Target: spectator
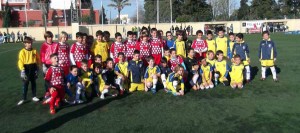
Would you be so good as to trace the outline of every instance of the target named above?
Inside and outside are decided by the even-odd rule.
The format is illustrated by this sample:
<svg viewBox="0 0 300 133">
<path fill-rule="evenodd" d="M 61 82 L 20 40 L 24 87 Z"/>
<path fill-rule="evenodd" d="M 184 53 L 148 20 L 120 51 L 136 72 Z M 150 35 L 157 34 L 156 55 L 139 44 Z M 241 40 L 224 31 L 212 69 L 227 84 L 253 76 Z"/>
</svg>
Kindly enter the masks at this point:
<svg viewBox="0 0 300 133">
<path fill-rule="evenodd" d="M 13 43 L 15 43 L 15 33 L 13 32 L 11 32 L 11 38 Z"/>
<path fill-rule="evenodd" d="M 20 31 L 18 31 L 17 34 L 17 38 L 16 42 L 20 42 L 21 41 L 20 38 Z"/>
<path fill-rule="evenodd" d="M 4 39 L 4 43 L 7 43 L 7 36 L 6 32 L 3 33 L 4 37 L 3 35 Z"/>
</svg>

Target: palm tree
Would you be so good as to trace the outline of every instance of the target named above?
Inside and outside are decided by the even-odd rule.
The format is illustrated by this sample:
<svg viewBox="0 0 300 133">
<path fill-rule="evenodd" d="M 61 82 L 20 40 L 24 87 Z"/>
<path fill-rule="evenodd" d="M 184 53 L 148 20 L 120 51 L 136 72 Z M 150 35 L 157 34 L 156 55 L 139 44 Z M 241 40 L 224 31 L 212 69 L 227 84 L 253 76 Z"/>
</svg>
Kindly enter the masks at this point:
<svg viewBox="0 0 300 133">
<path fill-rule="evenodd" d="M 121 10 L 126 6 L 130 6 L 131 4 L 130 5 L 129 0 L 111 0 L 112 3 L 107 6 L 113 7 L 118 10 L 118 23 L 120 24 L 121 21 L 120 16 Z"/>
</svg>

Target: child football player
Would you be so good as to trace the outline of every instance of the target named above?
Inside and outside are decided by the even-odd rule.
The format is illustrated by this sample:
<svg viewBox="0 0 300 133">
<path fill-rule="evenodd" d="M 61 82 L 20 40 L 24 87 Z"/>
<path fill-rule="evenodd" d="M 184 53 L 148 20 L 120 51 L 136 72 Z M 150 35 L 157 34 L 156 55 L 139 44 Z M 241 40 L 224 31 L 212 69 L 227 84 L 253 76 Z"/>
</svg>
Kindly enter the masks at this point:
<svg viewBox="0 0 300 133">
<path fill-rule="evenodd" d="M 241 58 L 238 54 L 233 56 L 235 57 L 233 58 L 234 62 L 231 67 L 231 69 L 229 73 L 231 78 L 231 82 L 230 84 L 233 89 L 238 88 L 242 89 L 243 87 L 243 76 L 244 66 L 241 62 Z"/>
<path fill-rule="evenodd" d="M 97 63 L 101 65 L 102 68 L 102 56 L 101 55 L 97 55 L 95 56 L 94 57 L 94 62 L 91 66 L 90 69 L 91 69 L 95 68 L 93 67 L 95 63 Z"/>
<path fill-rule="evenodd" d="M 171 56 L 170 62 L 171 70 L 174 71 L 176 66 L 179 65 L 183 65 L 181 66 L 185 69 L 183 70 L 186 70 L 186 67 L 182 58 L 176 54 L 176 50 L 174 49 L 172 49 L 170 50 Z"/>
<path fill-rule="evenodd" d="M 144 91 L 145 90 L 144 85 L 142 80 L 144 75 L 144 65 L 143 61 L 140 60 L 140 51 L 136 50 L 134 52 L 133 59 L 129 61 L 128 66 L 128 70 L 130 73 L 130 79 L 131 83 L 130 87 L 129 92 L 133 92 L 137 90 L 142 91 Z"/>
<path fill-rule="evenodd" d="M 208 30 L 206 33 L 206 37 L 207 37 L 206 41 L 208 46 L 208 51 L 212 50 L 211 51 L 214 53 L 216 52 L 216 42 L 213 38 L 213 34 L 212 31 Z"/>
<path fill-rule="evenodd" d="M 227 46 L 228 47 L 227 50 L 227 58 L 230 59 L 232 58 L 234 53 L 233 54 L 232 48 L 233 50 L 233 46 L 235 43 L 235 34 L 231 32 L 230 34 L 229 32 L 229 38 Z"/>
<path fill-rule="evenodd" d="M 143 32 L 141 36 L 142 41 L 138 43 L 137 44 L 136 50 L 139 50 L 140 52 L 141 59 L 142 59 L 145 65 L 147 64 L 146 57 L 150 56 L 152 52 L 151 53 L 152 47 L 148 40 L 148 34 L 144 32 Z"/>
<path fill-rule="evenodd" d="M 225 85 L 226 86 L 230 85 L 229 84 L 227 77 L 228 76 L 229 68 L 227 63 L 226 60 L 222 59 L 224 58 L 224 55 L 222 51 L 220 50 L 218 50 L 216 56 L 217 54 L 217 61 L 216 61 L 214 66 L 215 76 L 215 85 L 217 85 L 219 81 Z"/>
<path fill-rule="evenodd" d="M 150 88 L 153 94 L 156 93 L 157 89 L 156 91 L 156 87 L 158 80 L 158 79 L 160 76 L 161 71 L 160 70 L 158 66 L 156 66 L 154 60 L 155 60 L 152 56 L 148 56 L 150 57 L 147 57 L 147 61 L 149 65 L 148 66 L 146 69 L 144 77 L 145 85 L 145 89 L 146 93 Z"/>
<path fill-rule="evenodd" d="M 244 41 L 244 37 L 242 33 L 238 33 L 236 36 L 236 43 L 234 44 L 232 49 L 233 55 L 239 55 L 241 60 L 242 60 L 243 65 L 245 66 L 246 74 L 246 82 L 249 83 L 250 81 L 250 61 L 249 50 L 248 46 Z"/>
<path fill-rule="evenodd" d="M 262 69 L 261 75 L 262 74 L 261 80 L 264 81 L 266 77 L 266 68 L 269 67 L 270 67 L 273 76 L 273 80 L 276 82 L 278 82 L 278 79 L 276 74 L 275 63 L 277 56 L 277 51 L 275 45 L 275 43 L 271 40 L 269 36 L 269 32 L 266 31 L 262 33 L 263 39 L 260 43 L 260 46 L 258 50 L 259 58 L 261 63 Z"/>
<path fill-rule="evenodd" d="M 180 65 L 177 65 L 175 69 L 173 73 L 172 73 L 168 76 L 166 84 L 167 84 L 167 89 L 175 96 L 183 96 L 184 94 L 184 88 L 185 90 L 184 82 L 182 77 L 184 72 L 184 68 Z"/>
<path fill-rule="evenodd" d="M 111 45 L 110 52 L 110 57 L 114 59 L 114 63 L 118 63 L 119 62 L 118 57 L 118 53 L 123 52 L 121 53 L 125 53 L 126 51 L 126 47 L 122 42 L 122 36 L 118 31 L 115 35 L 115 42 Z"/>
<path fill-rule="evenodd" d="M 206 61 L 210 66 L 214 66 L 216 61 L 215 56 L 213 51 L 209 50 L 207 53 L 208 57 L 207 56 Z"/>
<path fill-rule="evenodd" d="M 194 50 L 196 52 L 195 56 L 198 60 L 200 57 L 205 58 L 206 56 L 206 54 L 208 47 L 206 40 L 203 40 L 203 32 L 200 30 L 199 29 L 196 33 L 197 37 L 197 39 L 193 41 L 192 45 L 191 46 Z"/>
<path fill-rule="evenodd" d="M 69 54 L 69 50 L 70 50 L 69 46 L 66 42 L 68 39 L 68 34 L 66 32 L 62 32 L 59 37 L 60 41 L 58 44 L 58 52 L 59 66 L 63 68 L 65 76 L 66 75 L 68 75 L 69 71 L 70 63 Z"/>
<path fill-rule="evenodd" d="M 151 54 L 154 59 L 155 64 L 158 65 L 160 64 L 160 61 L 163 55 L 163 43 L 161 39 L 161 37 L 160 39 L 157 35 L 157 30 L 156 28 L 152 28 L 151 31 L 151 36 L 152 36 L 150 40 L 150 44 L 152 49 L 151 52 Z"/>
<path fill-rule="evenodd" d="M 104 99 L 104 94 L 102 95 L 100 95 L 100 91 L 102 94 L 104 90 L 105 93 L 104 89 L 106 89 L 107 92 L 108 90 L 107 91 L 108 87 L 106 88 L 104 88 L 105 84 L 103 79 L 102 78 L 102 69 L 101 64 L 97 63 L 95 63 L 93 67 L 93 71 L 91 75 L 92 75 L 91 77 L 93 81 L 92 88 L 93 86 L 94 91 L 99 98 Z"/>
<path fill-rule="evenodd" d="M 216 39 L 216 51 L 222 50 L 221 51 L 223 52 L 224 56 L 227 56 L 228 52 L 227 53 L 228 45 L 228 38 L 224 36 L 224 32 L 225 32 L 223 28 L 219 28 L 218 31 L 218 37 Z"/>
<path fill-rule="evenodd" d="M 83 33 L 79 32 L 76 33 L 76 38 L 77 42 L 72 45 L 70 49 L 70 60 L 72 65 L 76 65 L 79 68 L 81 68 L 81 61 L 84 59 L 88 59 L 88 56 L 86 46 L 82 44 L 83 37 Z"/>
<path fill-rule="evenodd" d="M 23 104 L 26 99 L 27 101 L 27 94 L 29 83 L 31 83 L 32 91 L 32 100 L 36 102 L 40 100 L 36 97 L 36 80 L 38 76 L 38 68 L 40 60 L 39 56 L 36 49 L 32 48 L 32 39 L 29 37 L 25 37 L 23 42 L 25 47 L 19 52 L 18 67 L 21 72 L 21 75 L 20 73 L 23 83 L 23 96 L 22 100 L 19 101 L 17 105 L 19 105 Z"/>
<path fill-rule="evenodd" d="M 103 40 L 103 34 L 101 30 L 98 30 L 96 33 L 96 39 L 93 44 L 91 48 L 91 52 L 94 56 L 99 55 L 101 55 L 103 61 L 106 61 L 107 57 L 108 59 L 109 51 L 109 47 L 108 43 Z"/>
<path fill-rule="evenodd" d="M 175 41 L 174 40 L 171 32 L 169 31 L 166 32 L 167 41 L 166 39 L 166 44 L 169 49 L 173 49 L 172 48 L 176 49 Z"/>
<path fill-rule="evenodd" d="M 104 87 L 103 92 L 102 90 L 100 98 L 103 99 L 105 98 L 105 94 L 109 92 L 111 90 L 117 90 L 119 91 L 120 89 L 118 85 L 116 83 L 115 78 L 118 76 L 115 74 L 114 67 L 113 68 L 114 64 L 114 63 L 112 58 L 108 58 L 106 61 L 106 68 L 103 74 L 102 75 L 103 80 L 105 84 Z M 117 96 L 117 93 L 111 95 L 114 97 Z"/>
<path fill-rule="evenodd" d="M 207 63 L 206 59 L 204 57 L 201 61 L 201 65 L 202 64 L 200 68 L 200 73 L 202 78 L 202 82 L 200 86 L 200 87 L 202 90 L 205 89 L 213 88 L 214 86 L 212 81 L 212 77 L 213 67 Z"/>
<path fill-rule="evenodd" d="M 164 53 L 163 58 L 166 58 L 168 62 L 170 59 L 170 51 L 168 47 L 164 47 Z"/>
<path fill-rule="evenodd" d="M 193 62 L 192 64 L 192 68 L 190 72 L 188 73 L 192 76 L 188 79 L 190 84 L 192 88 L 192 89 L 196 91 L 200 89 L 199 83 L 200 85 L 201 83 L 201 77 L 199 75 L 199 64 L 197 62 Z"/>
<path fill-rule="evenodd" d="M 196 58 L 194 57 L 195 53 L 193 48 L 189 48 L 188 50 L 188 54 L 187 58 L 184 59 L 184 63 L 186 66 L 187 71 L 190 72 L 191 72 L 193 64 L 193 63 L 197 62 Z"/>
<path fill-rule="evenodd" d="M 64 72 L 62 68 L 58 66 L 58 62 L 59 62 L 57 54 L 52 54 L 50 57 L 52 64 L 48 69 L 45 76 L 45 80 L 49 87 L 49 91 L 51 95 L 50 102 L 49 101 L 50 109 L 50 114 L 56 114 L 55 107 L 59 108 L 59 105 L 65 95 L 64 84 L 65 86 L 65 81 Z M 47 104 L 48 102 L 48 100 L 47 100 L 42 104 Z"/>
<path fill-rule="evenodd" d="M 84 103 L 82 102 L 84 101 L 80 100 L 80 95 L 82 98 L 85 97 L 85 93 L 89 87 L 92 83 L 92 80 L 90 79 L 91 73 L 89 69 L 88 68 L 88 61 L 85 59 L 81 61 L 81 68 L 78 75 L 80 78 L 79 82 L 76 89 L 76 103 L 81 104 L 79 103 Z"/>
<path fill-rule="evenodd" d="M 177 35 L 177 38 L 175 42 L 176 48 L 176 53 L 180 56 L 184 58 L 186 57 L 186 45 L 184 41 L 183 40 L 183 32 L 181 31 L 179 31 Z"/>
<path fill-rule="evenodd" d="M 160 70 L 161 68 L 161 78 L 165 91 L 167 91 L 167 90 L 166 87 L 167 89 L 166 83 L 166 79 L 168 76 L 172 71 L 168 65 L 168 62 L 166 58 L 164 56 L 161 61 Z"/>
<path fill-rule="evenodd" d="M 77 85 L 79 81 L 78 73 L 78 69 L 76 65 L 72 65 L 70 68 L 70 72 L 67 76 L 66 78 L 67 86 L 65 89 L 65 91 L 70 98 L 68 101 L 69 103 L 73 104 L 75 103 L 75 99 L 73 95 L 73 89 L 75 93 L 75 89 L 77 88 Z"/>
<path fill-rule="evenodd" d="M 123 95 L 126 79 L 128 79 L 128 62 L 123 60 L 125 60 L 125 54 L 123 52 L 119 52 L 121 53 L 118 53 L 118 58 L 119 62 L 115 65 L 115 69 L 114 69 L 116 76 L 117 74 L 116 84 L 119 85 L 120 89 L 120 95 Z"/>
<path fill-rule="evenodd" d="M 133 40 L 133 35 L 135 34 L 131 31 L 128 31 L 127 34 L 127 39 L 124 43 L 125 47 L 126 47 L 126 51 L 125 55 L 127 59 L 127 61 L 131 60 L 133 56 L 133 53 L 136 48 L 136 41 Z"/>
</svg>

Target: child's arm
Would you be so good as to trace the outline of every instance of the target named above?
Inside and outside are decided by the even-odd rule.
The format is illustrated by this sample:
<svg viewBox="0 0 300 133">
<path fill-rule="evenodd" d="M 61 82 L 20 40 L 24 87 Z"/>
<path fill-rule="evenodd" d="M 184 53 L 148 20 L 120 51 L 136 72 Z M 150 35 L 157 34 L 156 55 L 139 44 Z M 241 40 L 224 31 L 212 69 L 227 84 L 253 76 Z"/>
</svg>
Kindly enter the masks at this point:
<svg viewBox="0 0 300 133">
<path fill-rule="evenodd" d="M 226 71 L 224 75 L 224 79 L 225 77 L 227 79 L 230 69 L 230 68 L 226 62 Z"/>
<path fill-rule="evenodd" d="M 250 54 L 249 48 L 247 44 L 245 44 L 245 51 L 246 59 L 250 64 L 250 57 L 249 52 Z"/>
<path fill-rule="evenodd" d="M 273 50 L 273 57 L 274 61 L 276 61 L 277 55 L 277 50 L 274 42 L 272 40 Z"/>
<path fill-rule="evenodd" d="M 73 54 L 74 54 L 75 50 L 75 45 L 77 44 L 73 44 L 71 47 L 70 51 L 70 55 L 69 55 L 70 57 L 70 61 L 72 65 L 76 65 Z"/>
<path fill-rule="evenodd" d="M 157 66 L 156 67 L 156 76 L 159 77 L 160 77 L 161 73 L 161 69 Z"/>
<path fill-rule="evenodd" d="M 115 66 L 115 67 L 114 71 L 116 75 L 121 77 L 124 78 L 124 75 L 120 73 L 120 71 L 117 63 Z"/>
<path fill-rule="evenodd" d="M 114 59 L 114 54 L 113 56 L 114 52 L 114 48 L 115 44 L 114 43 L 111 45 L 110 54 L 110 58 Z"/>
<path fill-rule="evenodd" d="M 262 56 L 261 50 L 262 46 L 262 42 L 261 40 L 258 50 L 258 56 L 260 61 L 261 59 L 261 54 Z"/>
<path fill-rule="evenodd" d="M 26 77 L 24 65 L 24 57 L 25 59 L 23 52 L 23 51 L 22 49 L 19 53 L 18 66 L 19 70 L 21 71 L 20 76 L 22 79 L 26 79 Z"/>
<path fill-rule="evenodd" d="M 183 77 L 181 80 L 181 93 L 180 91 L 181 95 L 184 95 L 185 85 L 184 84 Z"/>
</svg>

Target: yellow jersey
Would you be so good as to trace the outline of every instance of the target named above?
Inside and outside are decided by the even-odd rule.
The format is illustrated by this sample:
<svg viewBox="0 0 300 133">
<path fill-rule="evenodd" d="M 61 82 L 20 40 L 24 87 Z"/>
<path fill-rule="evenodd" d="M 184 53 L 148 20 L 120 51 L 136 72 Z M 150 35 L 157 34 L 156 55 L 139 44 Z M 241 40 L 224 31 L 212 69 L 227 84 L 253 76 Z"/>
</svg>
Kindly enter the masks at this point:
<svg viewBox="0 0 300 133">
<path fill-rule="evenodd" d="M 115 65 L 115 69 L 114 70 L 119 73 L 125 76 L 128 76 L 128 62 L 121 62 L 123 63 L 120 62 Z"/>
<path fill-rule="evenodd" d="M 204 75 L 202 76 L 205 80 L 206 81 L 211 80 L 210 77 L 211 73 L 213 70 L 211 66 L 210 65 L 206 65 L 206 66 L 201 65 L 200 72 L 201 75 Z"/>
<path fill-rule="evenodd" d="M 228 42 L 228 38 L 224 36 L 224 37 L 221 38 L 219 37 L 216 38 L 216 51 L 220 50 L 223 51 L 223 55 L 226 57 L 227 56 Z"/>
<path fill-rule="evenodd" d="M 90 71 L 85 71 L 81 69 L 81 70 L 79 75 L 82 81 L 84 81 L 89 82 L 91 78 L 90 79 L 91 73 Z"/>
<path fill-rule="evenodd" d="M 165 56 L 163 57 L 167 59 L 167 62 L 169 62 L 170 58 L 170 56 Z"/>
<path fill-rule="evenodd" d="M 219 79 L 223 79 L 223 77 L 226 77 L 227 78 L 229 70 L 229 68 L 227 64 L 226 60 L 221 60 L 223 61 L 216 61 L 214 67 L 216 70 L 216 71 L 220 72 L 220 74 Z M 219 80 L 222 81 L 224 80 Z"/>
<path fill-rule="evenodd" d="M 179 91 L 179 89 L 183 91 L 184 91 L 184 82 L 182 76 L 180 76 L 173 72 L 174 73 L 169 74 L 169 75 L 166 82 L 167 86 L 168 89 L 172 91 L 172 93 L 176 93 L 178 89 Z M 178 79 L 178 83 L 177 88 L 174 88 L 173 86 L 173 82 L 175 79 L 176 78 Z"/>
<path fill-rule="evenodd" d="M 208 40 L 207 38 L 206 42 L 207 41 L 208 48 L 208 52 L 210 50 L 214 52 L 215 55 L 216 53 L 216 41 L 212 39 L 213 40 Z"/>
<path fill-rule="evenodd" d="M 176 51 L 177 55 L 179 55 L 185 58 L 186 58 L 186 53 L 185 42 L 181 40 L 180 42 L 177 38 L 175 42 L 176 47 Z"/>
<path fill-rule="evenodd" d="M 95 54 L 93 55 L 100 55 L 102 56 L 102 60 L 105 61 L 106 61 L 107 57 L 108 59 L 109 53 L 109 48 L 110 48 L 107 42 L 101 41 L 103 42 L 100 42 L 96 40 L 93 44 L 90 51 L 93 53 Z"/>
<path fill-rule="evenodd" d="M 35 49 L 27 50 L 24 48 L 19 52 L 18 62 L 18 66 L 19 70 L 23 70 L 25 69 L 24 65 L 29 65 L 34 64 L 39 65 L 40 61 L 39 55 L 37 51 Z"/>
<path fill-rule="evenodd" d="M 210 66 L 214 66 L 216 61 L 215 59 L 211 60 L 207 58 L 206 57 L 206 61 Z"/>
<path fill-rule="evenodd" d="M 160 74 L 161 72 L 160 68 L 157 66 L 152 67 L 152 68 L 148 66 L 146 69 L 144 77 L 147 81 L 152 79 L 151 75 L 156 74 Z"/>
<path fill-rule="evenodd" d="M 243 75 L 244 65 L 242 64 L 237 65 L 233 64 L 231 67 L 231 69 L 229 73 L 232 81 L 237 82 L 243 82 Z"/>
</svg>

